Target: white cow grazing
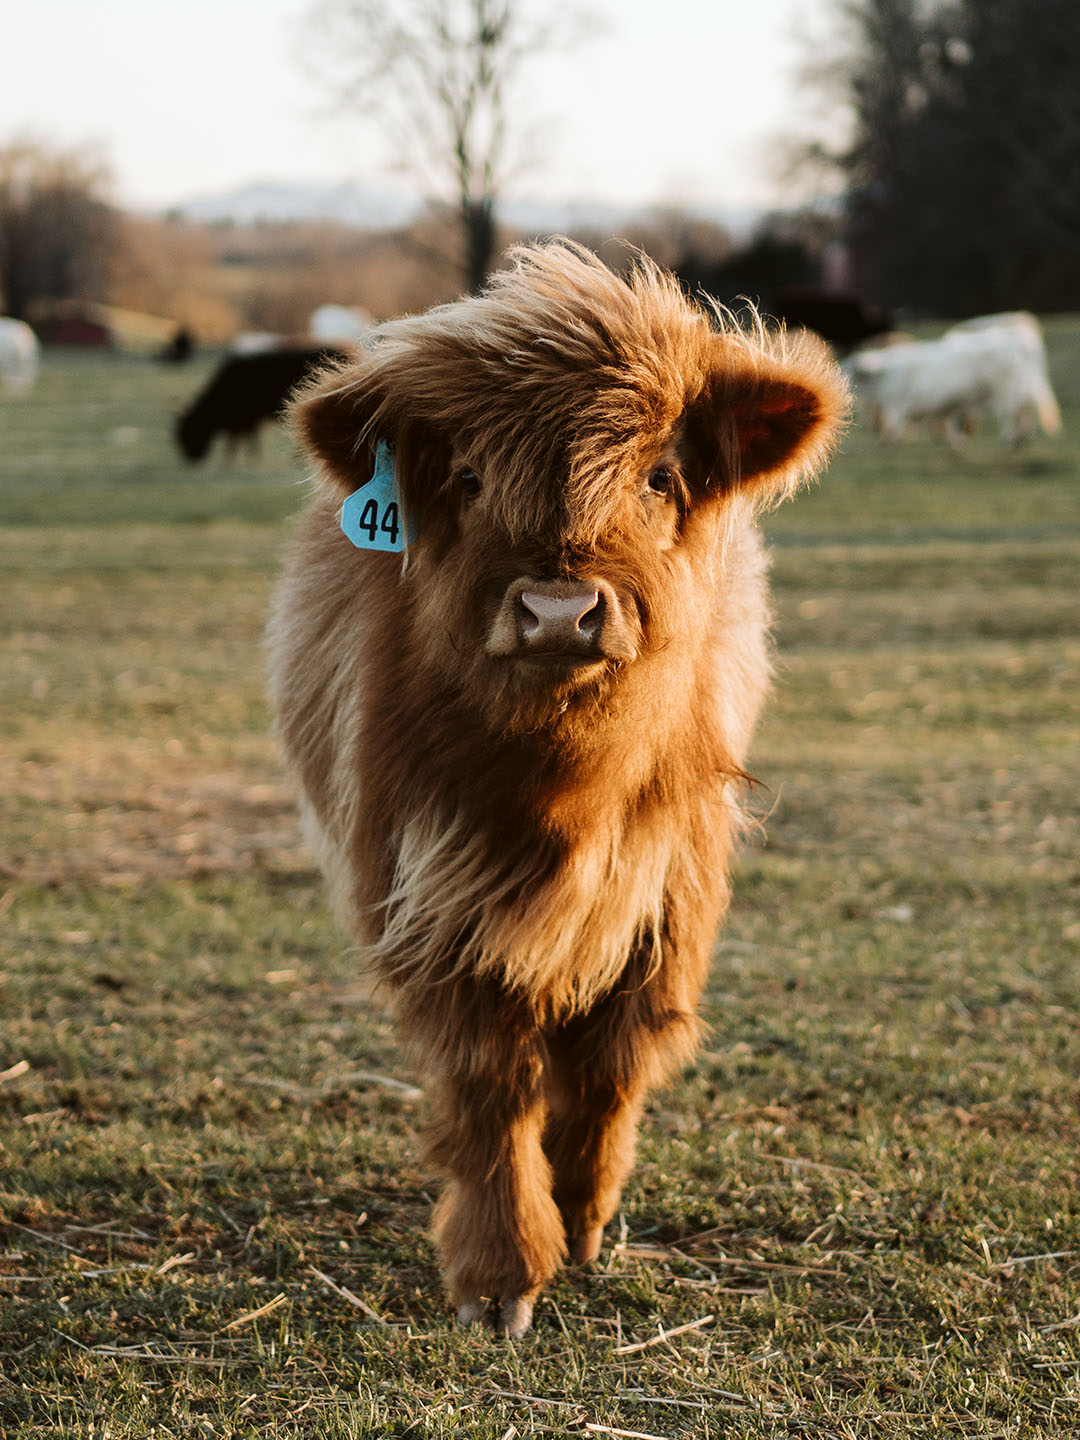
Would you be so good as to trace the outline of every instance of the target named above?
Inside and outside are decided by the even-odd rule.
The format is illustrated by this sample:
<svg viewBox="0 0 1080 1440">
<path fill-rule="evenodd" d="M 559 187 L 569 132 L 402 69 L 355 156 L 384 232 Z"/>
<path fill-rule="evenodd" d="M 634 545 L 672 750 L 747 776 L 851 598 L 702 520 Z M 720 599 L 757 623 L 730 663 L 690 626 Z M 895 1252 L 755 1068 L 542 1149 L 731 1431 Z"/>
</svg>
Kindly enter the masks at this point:
<svg viewBox="0 0 1080 1440">
<path fill-rule="evenodd" d="M 882 349 L 855 352 L 842 365 L 855 385 L 860 405 L 866 408 L 878 429 L 887 437 L 898 440 L 919 422 L 943 422 L 949 443 L 960 446 L 983 416 L 995 420 L 1002 443 L 1015 445 L 1040 425 L 1048 435 L 1061 429 L 1060 412 L 1049 381 L 1041 333 L 1034 318 L 1017 312 L 1016 316 L 982 317 L 976 322 L 963 322 L 935 341 L 905 343 Z"/>
<path fill-rule="evenodd" d="M 285 336 L 276 332 L 246 331 L 234 335 L 227 348 L 230 355 L 245 355 L 269 352 L 283 347 L 287 342 Z"/>
<path fill-rule="evenodd" d="M 374 318 L 361 307 L 352 307 L 328 303 L 319 306 L 313 311 L 309 321 L 309 332 L 312 338 L 321 341 L 364 341 L 374 324 Z"/>
<path fill-rule="evenodd" d="M 5 389 L 16 392 L 24 392 L 32 386 L 37 374 L 40 356 L 40 343 L 30 326 L 18 319 L 2 317 L 0 321 L 0 381 Z"/>
<path fill-rule="evenodd" d="M 1047 357 L 1042 327 L 1035 315 L 1026 311 L 1013 311 L 974 317 L 957 323 L 945 332 L 945 336 L 993 332 L 999 331 L 1011 334 L 1017 342 L 1026 348 L 1034 365 L 1038 367 L 1043 380 L 1034 403 L 1039 423 L 1047 435 L 1060 433 L 1062 426 L 1060 409 L 1050 381 Z"/>
</svg>

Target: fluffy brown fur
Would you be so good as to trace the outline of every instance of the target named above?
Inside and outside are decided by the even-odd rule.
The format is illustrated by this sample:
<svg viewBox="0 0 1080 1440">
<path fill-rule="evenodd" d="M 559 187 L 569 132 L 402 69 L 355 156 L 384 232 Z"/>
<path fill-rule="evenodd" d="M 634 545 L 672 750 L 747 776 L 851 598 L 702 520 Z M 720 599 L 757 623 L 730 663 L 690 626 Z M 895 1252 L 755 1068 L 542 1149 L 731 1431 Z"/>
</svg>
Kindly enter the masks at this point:
<svg viewBox="0 0 1080 1440">
<path fill-rule="evenodd" d="M 436 1108 L 430 1153 L 447 1178 L 434 1223 L 449 1289 L 463 1320 L 496 1302 L 498 1323 L 515 1335 L 527 1328 L 533 1300 L 565 1256 L 592 1258 L 628 1170 L 644 1095 L 692 1051 L 708 954 L 728 897 L 727 870 L 748 741 L 768 683 L 766 567 L 752 515 L 823 466 L 847 411 L 847 391 L 836 367 L 812 339 L 738 329 L 719 311 L 702 311 L 646 260 L 624 281 L 581 248 L 560 242 L 520 249 L 482 295 L 385 325 L 362 360 L 323 375 L 294 408 L 295 427 L 319 468 L 279 589 L 271 628 L 272 688 L 282 738 L 300 785 L 307 821 L 339 907 L 373 967 L 395 988 L 401 1023 L 429 1069 Z M 376 440 L 393 443 L 402 498 L 419 531 L 405 558 L 355 550 L 338 529 L 343 498 L 370 480 Z M 533 623 L 549 595 L 599 597 L 583 622 Z"/>
</svg>

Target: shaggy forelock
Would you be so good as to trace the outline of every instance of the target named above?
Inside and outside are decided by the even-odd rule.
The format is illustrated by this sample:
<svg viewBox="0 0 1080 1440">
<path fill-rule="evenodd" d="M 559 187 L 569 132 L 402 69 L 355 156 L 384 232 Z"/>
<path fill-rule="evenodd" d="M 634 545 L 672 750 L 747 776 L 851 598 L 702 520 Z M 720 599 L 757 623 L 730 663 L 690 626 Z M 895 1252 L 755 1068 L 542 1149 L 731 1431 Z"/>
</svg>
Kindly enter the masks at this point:
<svg viewBox="0 0 1080 1440">
<path fill-rule="evenodd" d="M 659 448 L 703 386 L 712 328 L 706 314 L 688 302 L 676 282 L 643 257 L 623 280 L 588 252 L 566 241 L 542 247 L 511 250 L 512 268 L 495 275 L 484 293 L 382 326 L 375 348 L 376 373 L 385 398 L 372 418 L 368 432 L 420 420 L 439 430 L 461 453 L 487 465 L 498 485 L 492 502 L 507 533 L 517 537 L 533 534 L 550 522 L 553 502 L 565 507 L 565 521 L 586 544 L 608 530 L 619 497 L 605 481 L 630 463 L 639 463 L 643 445 Z"/>
</svg>

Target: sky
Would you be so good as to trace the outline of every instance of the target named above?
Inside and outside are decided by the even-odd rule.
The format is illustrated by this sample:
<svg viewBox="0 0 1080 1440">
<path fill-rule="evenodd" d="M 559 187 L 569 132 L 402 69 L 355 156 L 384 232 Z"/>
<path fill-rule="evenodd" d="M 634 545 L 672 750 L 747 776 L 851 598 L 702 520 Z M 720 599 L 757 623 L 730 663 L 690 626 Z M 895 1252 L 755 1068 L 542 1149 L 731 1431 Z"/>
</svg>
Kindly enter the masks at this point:
<svg viewBox="0 0 1080 1440">
<path fill-rule="evenodd" d="M 328 105 L 325 93 L 300 57 L 306 0 L 185 0 L 182 5 L 153 0 L 38 0 L 15 7 L 4 27 L 5 79 L 0 91 L 0 145 L 27 134 L 53 145 L 95 145 L 112 170 L 116 201 L 137 208 L 159 208 L 256 182 L 346 182 L 404 188 L 380 131 Z M 535 139 L 533 161 L 507 187 L 516 198 L 613 203 L 760 206 L 784 201 L 786 187 L 777 179 L 779 138 L 805 129 L 809 103 L 795 85 L 795 72 L 827 30 L 828 0 L 590 0 L 601 26 L 593 39 L 534 67 L 520 126 Z"/>
</svg>

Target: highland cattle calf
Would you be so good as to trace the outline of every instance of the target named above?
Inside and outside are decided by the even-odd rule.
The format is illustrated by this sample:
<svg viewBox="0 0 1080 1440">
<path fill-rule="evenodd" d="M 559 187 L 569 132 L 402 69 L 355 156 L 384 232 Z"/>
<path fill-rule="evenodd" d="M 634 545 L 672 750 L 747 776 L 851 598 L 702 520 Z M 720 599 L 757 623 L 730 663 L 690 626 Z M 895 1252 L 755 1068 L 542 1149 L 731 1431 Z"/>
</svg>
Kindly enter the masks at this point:
<svg viewBox="0 0 1080 1440">
<path fill-rule="evenodd" d="M 845 381 L 816 338 L 744 332 L 686 300 L 675 282 L 644 260 L 625 281 L 577 246 L 556 242 L 521 249 L 481 295 L 381 326 L 364 356 L 317 381 L 294 405 L 295 429 L 317 462 L 313 495 L 294 539 L 271 619 L 272 691 L 281 737 L 300 787 L 307 824 L 338 905 L 369 964 L 389 985 L 434 1092 L 429 1154 L 446 1178 L 433 1226 L 451 1298 L 463 1323 L 492 1306 L 496 1326 L 515 1337 L 529 1328 L 534 1300 L 562 1261 L 595 1258 L 628 1171 L 645 1094 L 693 1051 L 696 1007 L 727 890 L 748 743 L 768 682 L 766 563 L 753 516 L 824 465 L 847 409 Z"/>
</svg>

